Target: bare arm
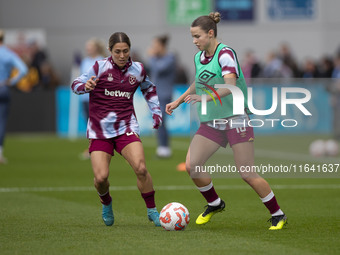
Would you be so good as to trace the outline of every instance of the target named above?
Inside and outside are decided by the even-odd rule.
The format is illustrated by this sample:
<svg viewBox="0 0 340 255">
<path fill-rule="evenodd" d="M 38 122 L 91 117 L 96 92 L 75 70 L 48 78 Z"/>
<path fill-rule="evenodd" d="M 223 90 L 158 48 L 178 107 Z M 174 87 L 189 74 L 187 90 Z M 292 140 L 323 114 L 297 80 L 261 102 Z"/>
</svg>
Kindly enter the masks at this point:
<svg viewBox="0 0 340 255">
<path fill-rule="evenodd" d="M 87 93 L 93 90 L 95 90 L 94 89 L 96 85 L 99 80 L 97 77 L 98 73 L 98 62 L 97 62 L 93 65 L 94 66 L 73 81 L 71 87 L 73 92 L 77 94 L 82 94 Z"/>
<path fill-rule="evenodd" d="M 167 114 L 172 115 L 173 110 L 177 108 L 180 104 L 182 104 L 189 95 L 194 93 L 195 91 L 195 82 L 193 82 L 190 86 L 179 98 L 172 102 L 166 105 L 166 109 L 165 110 Z"/>
<path fill-rule="evenodd" d="M 188 103 L 192 103 L 194 104 L 197 102 L 201 102 L 201 97 L 202 96 L 191 93 L 192 94 L 187 94 L 185 98 L 184 97 L 184 102 Z M 219 88 L 215 91 L 217 92 L 218 96 L 215 93 L 210 94 L 214 97 L 214 99 L 218 99 L 218 97 L 219 96 L 221 98 L 231 94 L 231 91 L 229 89 L 225 88 Z M 237 77 L 235 73 L 230 73 L 232 74 L 227 74 L 223 76 L 225 84 L 232 85 L 236 86 L 236 79 Z M 211 97 L 207 97 L 207 102 L 213 100 L 213 98 Z M 181 96 L 182 97 L 185 93 Z"/>
<path fill-rule="evenodd" d="M 223 76 L 225 84 L 232 85 L 236 86 L 236 81 L 237 77 L 235 73 L 231 73 Z M 220 97 L 221 98 L 226 96 L 232 93 L 231 92 L 229 89 L 225 88 L 220 88 L 216 90 L 216 91 Z M 211 101 L 212 99 L 211 97 L 207 97 L 207 101 Z M 214 98 L 217 99 L 217 95 L 213 94 Z"/>
</svg>

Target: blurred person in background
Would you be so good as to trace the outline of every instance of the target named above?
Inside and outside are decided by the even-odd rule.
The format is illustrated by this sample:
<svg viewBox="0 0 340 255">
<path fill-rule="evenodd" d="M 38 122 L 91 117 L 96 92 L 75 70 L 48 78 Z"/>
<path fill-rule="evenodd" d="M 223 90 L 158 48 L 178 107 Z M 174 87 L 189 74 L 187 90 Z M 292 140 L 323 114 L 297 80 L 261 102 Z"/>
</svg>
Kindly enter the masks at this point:
<svg viewBox="0 0 340 255">
<path fill-rule="evenodd" d="M 59 78 L 48 59 L 47 53 L 39 44 L 37 40 L 33 38 L 29 40 L 25 47 L 25 51 L 20 51 L 24 58 L 22 58 L 28 67 L 28 73 L 23 77 L 19 80 L 16 86 L 20 91 L 28 93 L 38 89 L 46 89 L 55 88 L 60 82 Z M 11 74 L 16 75 L 17 70 Z M 24 45 L 21 41 L 19 45 Z M 14 46 L 17 50 L 18 45 Z M 23 36 L 19 36 L 20 39 Z"/>
<path fill-rule="evenodd" d="M 31 58 L 30 53 L 30 51 L 27 37 L 24 31 L 18 31 L 16 38 L 16 43 L 9 46 L 10 49 L 18 55 L 23 62 L 27 64 L 30 63 Z"/>
<path fill-rule="evenodd" d="M 28 42 L 30 53 L 30 66 L 36 68 L 36 69 L 38 72 L 40 81 L 42 74 L 42 67 L 43 63 L 47 61 L 47 55 L 45 51 L 41 48 L 37 41 L 33 39 Z"/>
<path fill-rule="evenodd" d="M 169 38 L 166 34 L 162 36 L 159 36 L 153 39 L 151 46 L 148 51 L 149 58 L 149 64 L 150 76 L 152 80 L 153 80 L 157 87 L 157 92 L 163 117 L 163 121 L 162 126 L 158 129 L 157 134 L 158 142 L 158 146 L 156 150 L 156 155 L 161 158 L 167 158 L 172 155 L 172 151 L 170 147 L 169 137 L 169 133 L 166 125 L 165 106 L 170 102 L 171 102 L 175 77 L 176 77 L 176 59 L 174 54 L 168 52 L 168 44 Z"/>
<path fill-rule="evenodd" d="M 176 74 L 174 83 L 177 85 L 182 85 L 186 86 L 189 84 L 188 73 L 187 75 L 187 70 L 183 64 L 181 62 L 178 54 L 176 53 L 175 52 L 176 66 Z"/>
<path fill-rule="evenodd" d="M 139 137 L 139 125 L 136 118 L 133 97 L 136 90 L 140 88 L 152 114 L 153 122 L 153 128 L 158 129 L 162 122 L 162 117 L 155 85 L 149 79 L 141 63 L 132 61 L 130 57 L 130 53 L 131 43 L 129 38 L 124 32 L 118 32 L 111 35 L 109 39 L 109 49 L 111 56 L 101 60 L 96 61 L 94 65 L 86 72 L 74 80 L 71 86 L 74 93 L 79 94 L 89 93 L 89 119 L 87 127 L 87 136 L 90 140 L 89 152 L 91 155 L 91 160 L 94 177 L 94 184 L 102 204 L 102 218 L 106 226 L 110 226 L 114 224 L 114 216 L 112 208 L 112 200 L 109 189 L 110 185 L 109 180 L 110 163 L 115 151 L 123 156 L 133 169 L 137 178 L 137 186 L 146 205 L 148 219 L 153 222 L 155 226 L 160 226 L 159 215 L 155 203 L 155 192 L 153 186 L 152 178 L 146 167 L 144 151 L 143 146 Z"/>
<path fill-rule="evenodd" d="M 107 56 L 106 51 L 105 44 L 99 39 L 95 38 L 91 38 L 86 42 L 85 46 L 86 56 L 80 63 L 80 74 L 83 74 L 90 70 L 95 63 L 97 61 L 102 59 Z M 80 97 L 83 113 L 85 117 L 85 120 L 88 121 L 89 117 L 89 94 L 87 93 L 80 96 Z M 91 158 L 87 147 L 81 155 L 81 159 L 87 159 Z"/>
<path fill-rule="evenodd" d="M 10 87 L 15 85 L 27 72 L 27 68 L 24 62 L 12 51 L 4 45 L 4 37 L 5 35 L 3 30 L 0 30 L 0 164 L 4 164 L 8 162 L 7 161 L 3 154 L 3 148 L 4 144 L 5 134 L 6 125 L 8 117 L 10 101 Z M 11 76 L 11 75 L 15 68 L 17 71 L 15 76 Z"/>
<path fill-rule="evenodd" d="M 291 76 L 294 77 L 300 77 L 300 71 L 297 63 L 289 45 L 287 44 L 289 43 L 282 43 L 280 46 L 279 53 L 279 57 L 286 66 L 290 69 L 292 73 Z"/>
<path fill-rule="evenodd" d="M 304 62 L 302 69 L 302 78 L 318 78 L 320 77 L 318 69 L 316 64 L 314 60 L 310 58 L 307 58 Z"/>
<path fill-rule="evenodd" d="M 332 75 L 333 80 L 332 83 L 329 88 L 328 88 L 331 93 L 331 104 L 333 108 L 333 128 L 334 136 L 336 140 L 340 141 L 340 52 L 339 52 L 334 60 L 334 69 Z"/>
<path fill-rule="evenodd" d="M 268 53 L 267 58 L 262 71 L 262 76 L 265 78 L 289 78 L 293 77 L 293 73 L 287 62 L 289 60 L 282 60 L 274 51 Z"/>
<path fill-rule="evenodd" d="M 319 64 L 319 70 L 321 79 L 322 78 L 332 78 L 333 70 L 334 70 L 334 66 L 333 59 L 331 57 L 327 56 L 323 56 Z"/>
<path fill-rule="evenodd" d="M 261 72 L 261 66 L 259 62 L 257 60 L 253 51 L 252 50 L 248 50 L 245 55 L 245 57 L 243 61 L 242 70 L 244 74 L 244 76 L 247 82 L 247 84 L 251 84 L 251 78 L 258 78 Z"/>
<path fill-rule="evenodd" d="M 131 52 L 130 56 L 132 61 L 139 62 L 143 63 L 144 69 L 147 75 L 149 75 L 150 71 L 148 65 L 146 64 L 144 64 L 143 58 L 141 56 L 140 52 L 138 50 L 134 49 L 135 50 L 131 50 Z"/>
<path fill-rule="evenodd" d="M 46 52 L 39 44 L 34 38 L 33 40 L 32 40 L 28 43 L 30 51 L 30 69 L 35 68 L 33 69 L 37 70 L 39 79 L 38 84 L 40 88 L 42 88 L 47 89 L 56 87 L 59 83 L 59 79 L 48 58 L 48 56 Z"/>
</svg>

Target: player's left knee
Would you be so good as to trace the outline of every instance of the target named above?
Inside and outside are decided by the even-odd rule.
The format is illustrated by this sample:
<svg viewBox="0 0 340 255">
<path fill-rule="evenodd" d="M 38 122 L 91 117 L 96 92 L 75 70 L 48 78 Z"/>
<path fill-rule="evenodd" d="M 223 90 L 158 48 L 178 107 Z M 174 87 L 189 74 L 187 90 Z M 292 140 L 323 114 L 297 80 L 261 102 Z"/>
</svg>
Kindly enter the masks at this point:
<svg viewBox="0 0 340 255">
<path fill-rule="evenodd" d="M 239 172 L 241 176 L 244 181 L 250 184 L 254 180 L 260 176 L 255 172 L 252 170 L 247 171 L 245 170 L 240 170 Z M 248 169 L 250 169 L 249 167 Z"/>
<path fill-rule="evenodd" d="M 147 171 L 145 163 L 141 163 L 143 162 L 139 163 L 137 167 L 134 169 L 137 176 L 138 177 L 145 178 L 146 174 L 147 176 L 148 171 Z"/>
</svg>

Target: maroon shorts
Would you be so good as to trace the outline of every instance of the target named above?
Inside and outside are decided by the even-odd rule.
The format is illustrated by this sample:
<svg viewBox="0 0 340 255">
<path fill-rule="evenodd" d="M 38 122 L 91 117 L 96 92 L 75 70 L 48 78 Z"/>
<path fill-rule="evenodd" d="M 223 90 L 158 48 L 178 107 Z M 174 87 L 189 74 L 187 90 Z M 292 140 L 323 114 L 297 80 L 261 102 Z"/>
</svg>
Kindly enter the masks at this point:
<svg viewBox="0 0 340 255">
<path fill-rule="evenodd" d="M 138 135 L 134 132 L 130 132 L 113 138 L 105 139 L 90 139 L 89 152 L 90 153 L 94 151 L 102 151 L 112 155 L 113 156 L 114 154 L 114 150 L 120 154 L 124 147 L 131 143 L 136 141 L 141 142 L 141 141 Z"/>
<path fill-rule="evenodd" d="M 207 138 L 215 142 L 220 145 L 220 146 L 225 148 L 229 142 L 230 147 L 235 144 L 245 142 L 252 142 L 254 139 L 254 135 L 253 128 L 251 127 L 234 128 L 227 130 L 219 130 L 211 127 L 206 124 L 202 123 L 201 124 L 199 128 L 196 133 L 197 134 Z"/>
</svg>

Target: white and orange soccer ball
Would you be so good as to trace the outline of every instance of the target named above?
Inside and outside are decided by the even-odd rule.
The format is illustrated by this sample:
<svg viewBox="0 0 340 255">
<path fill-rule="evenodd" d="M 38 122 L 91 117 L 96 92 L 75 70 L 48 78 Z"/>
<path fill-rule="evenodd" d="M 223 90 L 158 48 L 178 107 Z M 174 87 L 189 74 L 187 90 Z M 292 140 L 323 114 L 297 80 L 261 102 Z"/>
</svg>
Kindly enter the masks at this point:
<svg viewBox="0 0 340 255">
<path fill-rule="evenodd" d="M 163 228 L 168 231 L 173 231 L 184 230 L 188 224 L 190 220 L 190 217 L 188 209 L 183 205 L 177 202 L 173 202 L 168 204 L 163 207 L 160 213 L 160 223 Z"/>
</svg>

